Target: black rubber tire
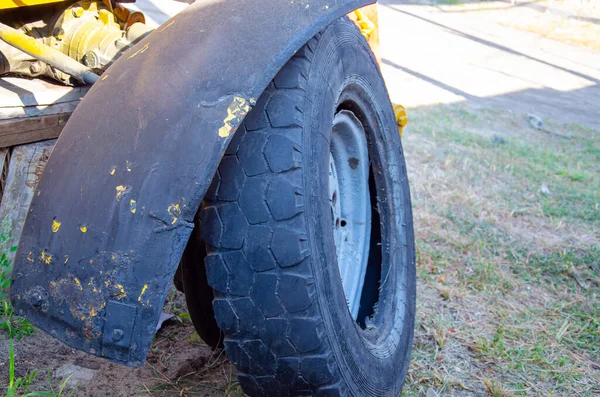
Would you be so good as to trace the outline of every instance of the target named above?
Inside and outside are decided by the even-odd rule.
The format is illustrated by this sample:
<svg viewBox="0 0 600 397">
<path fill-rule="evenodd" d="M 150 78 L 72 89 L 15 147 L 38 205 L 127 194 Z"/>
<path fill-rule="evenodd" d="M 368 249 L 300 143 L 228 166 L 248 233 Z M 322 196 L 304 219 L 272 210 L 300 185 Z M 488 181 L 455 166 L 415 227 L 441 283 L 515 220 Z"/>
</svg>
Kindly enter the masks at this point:
<svg viewBox="0 0 600 397">
<path fill-rule="evenodd" d="M 332 24 L 308 42 L 277 75 L 245 120 L 226 153 L 200 212 L 200 231 L 208 253 L 205 259 L 208 281 L 214 290 L 213 306 L 217 322 L 225 335 L 224 345 L 230 359 L 238 369 L 238 379 L 245 392 L 252 396 L 318 395 L 399 396 L 408 367 L 413 333 L 416 292 L 414 242 L 409 188 L 400 140 L 391 104 L 378 66 L 366 42 L 354 24 L 345 18 Z M 352 319 L 347 307 L 336 261 L 328 193 L 329 140 L 333 117 L 341 109 L 350 110 L 358 117 L 366 131 L 374 186 L 374 235 L 382 234 L 380 244 L 371 245 L 371 254 L 380 256 L 375 269 L 375 287 L 369 292 L 379 294 L 373 315 L 363 321 L 362 327 Z"/>
<path fill-rule="evenodd" d="M 189 314 L 193 324 L 200 338 L 209 346 L 214 349 L 222 346 L 224 337 L 222 332 L 217 325 L 212 304 L 214 297 L 213 290 L 208 284 L 204 263 L 206 255 L 205 244 L 200 238 L 198 219 L 196 216 L 195 223 L 195 227 L 191 235 L 174 278 L 174 284 L 179 291 L 184 293 Z"/>
</svg>

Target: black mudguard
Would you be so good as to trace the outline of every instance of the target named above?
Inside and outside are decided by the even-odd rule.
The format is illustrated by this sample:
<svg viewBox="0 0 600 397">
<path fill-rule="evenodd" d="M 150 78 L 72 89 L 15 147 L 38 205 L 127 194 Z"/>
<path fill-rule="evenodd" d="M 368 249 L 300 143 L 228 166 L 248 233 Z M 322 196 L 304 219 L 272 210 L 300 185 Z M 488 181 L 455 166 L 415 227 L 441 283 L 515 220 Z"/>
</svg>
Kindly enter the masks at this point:
<svg viewBox="0 0 600 397">
<path fill-rule="evenodd" d="M 226 147 L 239 125 L 274 75 L 298 49 L 323 27 L 335 19 L 373 1 L 369 0 L 205 0 L 200 0 L 161 26 L 115 62 L 89 92 L 72 116 L 61 135 L 42 177 L 21 237 L 13 274 L 12 297 L 15 308 L 40 328 L 72 347 L 130 366 L 142 365 L 149 349 L 169 285 L 193 227 L 193 219 Z"/>
</svg>

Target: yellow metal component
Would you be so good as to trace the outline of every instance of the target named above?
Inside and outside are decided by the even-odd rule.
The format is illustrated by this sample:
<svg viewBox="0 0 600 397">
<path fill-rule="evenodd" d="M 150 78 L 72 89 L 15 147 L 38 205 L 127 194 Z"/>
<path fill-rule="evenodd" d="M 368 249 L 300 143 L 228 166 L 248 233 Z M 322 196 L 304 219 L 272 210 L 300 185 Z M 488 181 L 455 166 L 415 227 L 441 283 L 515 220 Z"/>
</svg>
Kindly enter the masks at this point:
<svg viewBox="0 0 600 397">
<path fill-rule="evenodd" d="M 111 13 L 115 15 L 120 23 L 122 24 L 122 28 L 126 29 L 131 26 L 135 23 L 140 23 L 145 24 L 145 18 L 142 12 L 133 12 L 129 10 L 122 5 L 117 3 L 113 6 L 111 0 L 102 0 L 103 3 Z"/>
<path fill-rule="evenodd" d="M 68 0 L 0 0 L 0 10 L 15 8 L 45 4 L 52 3 L 62 2 Z"/>
<path fill-rule="evenodd" d="M 102 63 L 103 58 L 112 58 L 109 53 L 115 51 L 113 43 L 123 37 L 124 33 L 111 10 L 102 3 L 90 0 L 85 0 L 76 3 L 67 9 L 57 21 L 54 28 L 56 43 L 63 53 L 80 62 L 84 62 L 84 57 L 90 56 L 89 66 L 93 68 Z"/>
<path fill-rule="evenodd" d="M 365 15 L 361 9 L 357 9 L 355 12 L 357 24 L 359 25 L 362 34 L 369 40 L 371 36 L 376 29 L 376 25 Z"/>
<path fill-rule="evenodd" d="M 403 133 L 403 128 L 407 125 L 408 121 L 407 113 L 405 108 L 401 105 L 394 105 L 393 110 L 394 108 L 395 117 L 398 127 L 400 135 L 401 137 Z"/>
<path fill-rule="evenodd" d="M 381 60 L 379 48 L 379 38 L 378 15 L 378 7 L 376 3 L 359 9 L 349 14 L 348 17 L 356 24 L 367 41 L 378 62 L 381 63 Z"/>
<path fill-rule="evenodd" d="M 98 75 L 94 73 L 87 67 L 75 61 L 62 53 L 23 33 L 1 23 L 0 24 L 0 40 L 1 40 L 33 57 L 46 63 L 72 76 L 85 83 L 93 83 L 98 79 Z"/>
</svg>

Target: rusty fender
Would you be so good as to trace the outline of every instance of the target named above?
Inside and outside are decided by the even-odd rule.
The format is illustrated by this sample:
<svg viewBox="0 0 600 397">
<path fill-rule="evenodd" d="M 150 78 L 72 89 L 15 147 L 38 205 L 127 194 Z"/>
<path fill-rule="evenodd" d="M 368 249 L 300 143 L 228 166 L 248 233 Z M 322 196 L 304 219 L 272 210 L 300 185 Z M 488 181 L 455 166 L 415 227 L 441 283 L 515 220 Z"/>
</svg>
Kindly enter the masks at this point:
<svg viewBox="0 0 600 397">
<path fill-rule="evenodd" d="M 142 365 L 149 349 L 168 288 L 193 227 L 193 219 L 226 147 L 238 127 L 275 74 L 298 49 L 329 22 L 373 1 L 365 0 L 235 0 L 207 0 L 197 2 L 161 26 L 116 61 L 92 88 L 69 120 L 50 158 L 32 203 L 20 241 L 13 273 L 12 297 L 15 308 L 37 326 L 72 347 L 130 366 Z"/>
</svg>

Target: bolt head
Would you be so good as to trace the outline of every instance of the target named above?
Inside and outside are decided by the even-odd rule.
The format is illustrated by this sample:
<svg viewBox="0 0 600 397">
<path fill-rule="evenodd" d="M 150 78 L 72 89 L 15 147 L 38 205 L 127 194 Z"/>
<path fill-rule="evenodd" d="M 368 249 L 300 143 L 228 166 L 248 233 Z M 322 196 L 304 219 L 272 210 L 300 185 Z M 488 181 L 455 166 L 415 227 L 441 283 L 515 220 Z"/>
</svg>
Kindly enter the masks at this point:
<svg viewBox="0 0 600 397">
<path fill-rule="evenodd" d="M 114 329 L 112 333 L 112 339 L 115 341 L 119 341 L 123 339 L 124 335 L 124 331 L 120 329 Z"/>
<path fill-rule="evenodd" d="M 38 61 L 34 61 L 36 62 L 31 63 L 29 68 L 31 73 L 35 75 L 41 72 L 41 66 L 39 62 Z"/>
</svg>

